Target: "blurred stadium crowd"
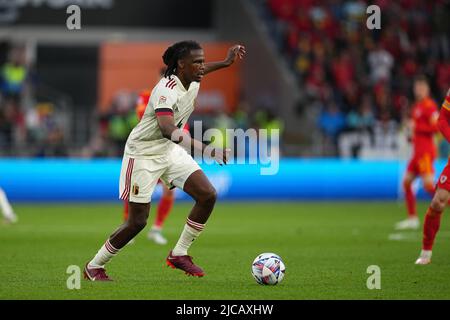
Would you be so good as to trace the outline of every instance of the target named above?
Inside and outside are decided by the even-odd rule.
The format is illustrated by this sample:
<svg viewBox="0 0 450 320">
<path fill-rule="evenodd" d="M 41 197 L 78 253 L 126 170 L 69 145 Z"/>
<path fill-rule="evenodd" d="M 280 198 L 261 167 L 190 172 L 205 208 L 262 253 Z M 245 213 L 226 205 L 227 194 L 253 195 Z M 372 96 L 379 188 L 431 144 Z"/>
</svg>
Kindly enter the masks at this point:
<svg viewBox="0 0 450 320">
<path fill-rule="evenodd" d="M 327 1 L 307 0 L 257 0 L 260 12 L 280 53 L 287 61 L 299 80 L 299 90 L 305 90 L 308 107 L 302 106 L 306 110 L 318 110 L 317 125 L 322 133 L 323 155 L 360 156 L 365 146 L 366 153 L 375 149 L 369 146 L 379 145 L 375 150 L 378 154 L 398 149 L 397 135 L 408 115 L 414 98 L 412 94 L 412 79 L 419 74 L 425 74 L 430 82 L 432 94 L 439 104 L 450 84 L 450 51 L 448 13 L 449 1 L 404 0 L 396 1 L 379 0 L 375 1 L 354 1 L 332 0 Z M 366 27 L 367 7 L 373 4 L 378 5 L 381 10 L 381 30 L 370 30 Z"/>
<path fill-rule="evenodd" d="M 68 155 L 68 148 L 64 135 L 64 127 L 68 120 L 69 114 L 63 108 L 63 103 L 53 104 L 51 99 L 40 99 L 48 94 L 47 89 L 39 83 L 39 78 L 35 72 L 25 45 L 6 41 L 0 44 L 0 149 L 2 155 L 13 156 L 55 157 Z"/>
</svg>

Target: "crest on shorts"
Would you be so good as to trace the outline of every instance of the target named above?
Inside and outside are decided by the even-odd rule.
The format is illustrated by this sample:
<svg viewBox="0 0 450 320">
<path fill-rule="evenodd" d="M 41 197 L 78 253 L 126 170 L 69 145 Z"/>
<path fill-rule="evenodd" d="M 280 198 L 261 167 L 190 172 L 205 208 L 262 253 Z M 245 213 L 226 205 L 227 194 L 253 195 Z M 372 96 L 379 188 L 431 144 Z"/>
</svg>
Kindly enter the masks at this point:
<svg viewBox="0 0 450 320">
<path fill-rule="evenodd" d="M 442 183 L 442 184 L 446 182 L 447 180 L 447 176 L 443 175 L 440 177 L 440 183 Z"/>
<path fill-rule="evenodd" d="M 165 103 L 167 99 L 165 96 L 160 96 L 158 103 L 158 105 L 161 104 Z"/>
<path fill-rule="evenodd" d="M 133 195 L 135 195 L 135 196 L 139 194 L 139 186 L 136 184 L 134 184 L 132 190 Z"/>
</svg>

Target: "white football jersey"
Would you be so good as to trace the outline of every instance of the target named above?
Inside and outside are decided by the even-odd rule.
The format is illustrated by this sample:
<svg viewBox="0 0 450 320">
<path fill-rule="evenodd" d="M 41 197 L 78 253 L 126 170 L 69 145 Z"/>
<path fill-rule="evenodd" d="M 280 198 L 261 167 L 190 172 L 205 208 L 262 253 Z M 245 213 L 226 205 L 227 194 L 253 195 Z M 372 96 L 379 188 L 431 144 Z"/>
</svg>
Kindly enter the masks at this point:
<svg viewBox="0 0 450 320">
<path fill-rule="evenodd" d="M 163 77 L 154 88 L 152 92 L 144 114 L 141 120 L 129 135 L 125 147 L 125 155 L 135 158 L 139 158 L 150 159 L 165 156 L 168 152 L 169 148 L 175 144 L 168 139 L 163 137 L 157 121 L 157 115 L 173 114 L 176 127 L 183 128 L 194 109 L 194 102 L 199 90 L 200 86 L 199 82 L 191 82 L 188 90 L 186 90 L 178 77 L 173 75 L 169 78 Z"/>
</svg>

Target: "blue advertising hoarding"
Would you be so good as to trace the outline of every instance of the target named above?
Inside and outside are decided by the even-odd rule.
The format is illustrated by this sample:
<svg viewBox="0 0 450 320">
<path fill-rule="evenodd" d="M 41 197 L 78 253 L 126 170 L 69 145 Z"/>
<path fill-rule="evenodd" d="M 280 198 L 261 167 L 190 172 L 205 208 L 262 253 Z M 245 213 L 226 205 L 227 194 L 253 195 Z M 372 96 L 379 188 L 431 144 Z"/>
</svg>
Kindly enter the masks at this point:
<svg viewBox="0 0 450 320">
<path fill-rule="evenodd" d="M 262 165 L 253 164 L 236 164 L 221 166 L 214 164 L 201 166 L 217 190 L 219 199 L 228 200 L 366 200 L 394 200 L 402 197 L 401 182 L 406 166 L 405 161 L 372 161 L 325 159 L 282 159 L 279 164 L 278 173 L 271 175 L 262 175 Z M 7 193 L 11 201 L 34 202 L 63 202 L 118 201 L 118 185 L 121 163 L 121 159 L 97 159 L 93 160 L 75 159 L 1 159 L 0 164 L 0 185 Z M 436 164 L 437 173 L 442 170 L 446 162 L 442 160 Z M 187 199 L 190 197 L 177 190 L 176 197 L 180 199 Z M 420 198 L 426 196 L 420 185 L 417 186 Z M 158 187 L 153 198 L 158 199 L 162 190 Z"/>
</svg>

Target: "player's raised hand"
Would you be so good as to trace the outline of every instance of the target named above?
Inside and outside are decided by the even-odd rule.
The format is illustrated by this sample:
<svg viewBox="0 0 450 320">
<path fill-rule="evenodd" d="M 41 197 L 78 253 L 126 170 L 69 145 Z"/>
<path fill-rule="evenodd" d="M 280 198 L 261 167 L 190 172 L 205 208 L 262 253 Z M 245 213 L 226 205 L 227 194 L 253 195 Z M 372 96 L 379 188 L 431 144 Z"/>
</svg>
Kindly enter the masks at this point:
<svg viewBox="0 0 450 320">
<path fill-rule="evenodd" d="M 227 57 L 225 61 L 229 64 L 231 65 L 238 57 L 242 60 L 246 53 L 245 47 L 242 45 L 235 45 L 231 47 L 230 47 L 228 51 Z"/>
</svg>

